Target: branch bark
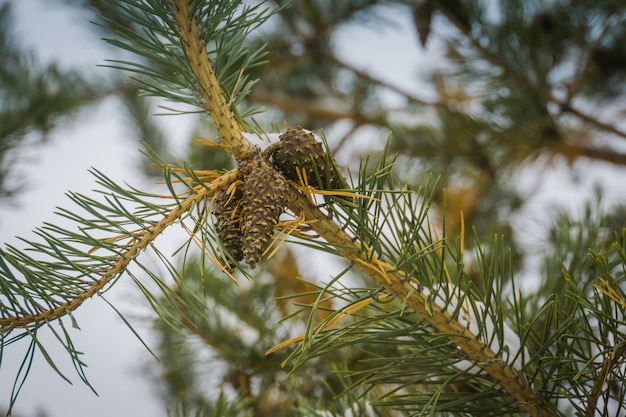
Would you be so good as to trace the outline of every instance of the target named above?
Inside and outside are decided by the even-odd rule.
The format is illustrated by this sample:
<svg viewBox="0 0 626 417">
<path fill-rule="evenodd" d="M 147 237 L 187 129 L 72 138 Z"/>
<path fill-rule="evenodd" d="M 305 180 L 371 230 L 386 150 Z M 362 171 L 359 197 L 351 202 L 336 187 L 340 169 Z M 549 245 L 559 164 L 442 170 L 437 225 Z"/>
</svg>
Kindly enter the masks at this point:
<svg viewBox="0 0 626 417">
<path fill-rule="evenodd" d="M 201 88 L 201 94 L 204 100 L 205 108 L 210 114 L 219 132 L 230 147 L 245 155 L 250 148 L 250 144 L 243 136 L 243 132 L 233 113 L 226 102 L 220 86 L 212 66 L 196 20 L 191 13 L 191 2 L 187 0 L 171 0 L 170 3 L 172 7 L 176 21 L 181 33 L 183 46 Z"/>
<path fill-rule="evenodd" d="M 587 410 L 587 415 L 591 416 L 595 415 L 596 408 L 598 400 L 603 391 L 603 387 L 607 380 L 612 369 L 619 364 L 621 364 L 622 359 L 626 354 L 626 342 L 622 342 L 618 347 L 608 354 L 604 362 L 601 370 L 593 385 L 588 397 Z"/>
</svg>

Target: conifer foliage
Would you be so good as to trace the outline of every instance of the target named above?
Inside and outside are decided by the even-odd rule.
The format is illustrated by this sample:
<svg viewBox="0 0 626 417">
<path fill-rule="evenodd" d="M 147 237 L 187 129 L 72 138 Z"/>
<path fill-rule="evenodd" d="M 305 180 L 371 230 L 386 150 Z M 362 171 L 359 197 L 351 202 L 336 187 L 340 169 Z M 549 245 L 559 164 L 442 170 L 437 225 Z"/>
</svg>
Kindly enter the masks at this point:
<svg viewBox="0 0 626 417">
<path fill-rule="evenodd" d="M 170 416 L 460 415 L 625 416 L 626 228 L 619 210 L 607 216 L 592 208 L 578 223 L 567 217 L 556 220 L 539 290 L 529 293 L 519 289 L 517 254 L 504 237 L 475 214 L 496 195 L 499 173 L 541 151 L 553 153 L 580 151 L 572 157 L 601 155 L 594 141 L 581 146 L 565 139 L 569 121 L 555 117 L 552 106 L 606 133 L 623 137 L 623 131 L 577 108 L 577 95 L 612 100 L 617 94 L 592 94 L 586 77 L 595 71 L 607 71 L 618 86 L 623 80 L 619 65 L 601 66 L 603 50 L 619 51 L 624 13 L 615 5 L 568 2 L 570 28 L 586 25 L 593 44 L 563 101 L 548 85 L 565 50 L 576 53 L 576 36 L 551 16 L 567 2 L 553 2 L 547 10 L 529 10 L 516 1 L 482 2 L 432 0 L 384 2 L 411 12 L 422 46 L 432 41 L 437 19 L 447 19 L 457 30 L 447 45 L 452 71 L 432 77 L 442 101 L 428 103 L 406 94 L 408 112 L 430 106 L 442 123 L 439 127 L 398 123 L 377 156 L 363 156 L 347 180 L 343 177 L 324 136 L 305 129 L 339 114 L 315 105 L 316 94 L 324 90 L 355 101 L 349 117 L 358 125 L 382 123 L 371 85 L 393 88 L 344 63 L 329 51 L 329 40 L 336 25 L 365 16 L 373 1 L 279 3 L 276 8 L 234 0 L 114 0 L 99 24 L 110 31 L 107 42 L 133 54 L 128 60 L 107 61 L 112 70 L 128 72 L 142 93 L 195 108 L 211 119 L 218 141 L 196 140 L 210 149 L 227 149 L 235 161 L 233 170 L 171 165 L 154 153 L 147 152 L 162 172 L 163 192 L 156 194 L 114 182 L 103 173 L 93 170 L 100 198 L 69 192 L 72 207 L 58 210 L 72 225 L 43 224 L 21 247 L 7 246 L 0 250 L 0 353 L 23 339 L 29 343 L 7 399 L 13 404 L 28 376 L 33 357 L 39 352 L 62 378 L 71 380 L 37 335 L 50 331 L 68 354 L 80 379 L 88 384 L 85 361 L 66 324 L 77 327 L 82 304 L 105 296 L 122 279 L 132 279 L 157 315 L 160 388 Z M 286 95 L 305 114 L 263 151 L 249 142 L 250 133 L 264 138 L 255 101 L 279 106 Z M 476 191 L 469 224 L 451 192 L 454 211 L 444 205 L 442 185 L 454 169 L 468 174 L 467 181 L 488 185 Z M 412 186 L 402 184 L 402 162 L 392 153 L 401 143 L 407 155 L 414 152 L 449 165 L 426 164 L 435 173 Z M 301 265 L 321 255 L 337 257 L 340 267 L 330 278 L 314 276 Z M 350 72 L 350 93 L 310 86 L 324 86 L 335 75 L 334 64 Z M 184 232 L 179 250 L 163 254 L 158 241 L 164 230 Z M 287 55 L 285 32 L 300 38 L 308 54 L 297 57 Z M 537 37 L 544 50 L 529 44 L 513 53 L 523 31 Z M 258 28 L 271 18 L 282 19 L 287 29 L 266 33 Z M 449 80 L 465 78 L 466 91 L 453 91 Z M 540 134 L 531 141 L 518 142 L 525 128 Z M 480 83 L 495 94 L 470 96 Z M 477 103 L 486 113 L 471 113 L 468 102 Z M 588 7 L 594 10 L 593 19 L 580 21 Z M 259 39 L 269 42 L 270 54 L 258 46 Z M 485 59 L 497 63 L 499 70 L 481 65 Z M 496 3 L 500 15 L 486 13 Z M 558 33 L 556 47 L 546 40 Z"/>
</svg>

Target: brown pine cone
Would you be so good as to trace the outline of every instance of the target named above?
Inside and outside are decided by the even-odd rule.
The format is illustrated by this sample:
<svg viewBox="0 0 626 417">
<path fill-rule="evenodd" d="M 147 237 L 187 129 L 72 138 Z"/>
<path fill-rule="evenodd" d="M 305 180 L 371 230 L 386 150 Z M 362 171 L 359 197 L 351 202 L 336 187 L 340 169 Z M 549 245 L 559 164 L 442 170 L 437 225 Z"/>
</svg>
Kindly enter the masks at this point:
<svg viewBox="0 0 626 417">
<path fill-rule="evenodd" d="M 288 202 L 288 184 L 284 176 L 272 167 L 257 148 L 238 161 L 238 168 L 240 177 L 243 181 L 242 211 L 243 257 L 252 269 L 260 259 L 273 233 L 274 226 L 278 223 L 279 217 L 283 213 Z"/>
<path fill-rule="evenodd" d="M 217 233 L 224 247 L 235 261 L 239 261 L 243 259 L 243 235 L 241 227 L 242 220 L 241 216 L 243 192 L 242 187 L 238 186 L 232 193 L 227 192 L 229 187 L 222 188 L 214 197 L 212 209 L 216 220 L 215 225 Z M 233 266 L 231 261 L 226 261 L 227 265 L 231 270 Z"/>
<path fill-rule="evenodd" d="M 280 136 L 280 141 L 268 147 L 265 154 L 272 157 L 274 166 L 283 173 L 287 179 L 298 182 L 297 168 L 305 170 L 309 185 L 319 189 L 347 188 L 344 179 L 333 164 L 327 164 L 327 156 L 322 143 L 316 141 L 314 134 L 299 127 L 295 129 L 289 129 Z"/>
</svg>

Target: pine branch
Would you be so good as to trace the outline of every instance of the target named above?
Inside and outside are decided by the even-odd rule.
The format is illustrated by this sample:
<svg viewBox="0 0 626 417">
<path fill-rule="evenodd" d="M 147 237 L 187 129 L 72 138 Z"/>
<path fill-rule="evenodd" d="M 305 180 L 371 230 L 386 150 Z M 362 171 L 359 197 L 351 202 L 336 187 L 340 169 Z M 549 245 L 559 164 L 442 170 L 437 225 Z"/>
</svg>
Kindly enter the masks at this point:
<svg viewBox="0 0 626 417">
<path fill-rule="evenodd" d="M 88 299 L 108 289 L 126 272 L 138 285 L 163 321 L 193 327 L 204 310 L 199 297 L 192 300 L 170 288 L 157 274 L 138 262 L 139 253 L 155 244 L 155 239 L 173 224 L 181 223 L 190 236 L 181 249 L 187 257 L 191 243 L 196 243 L 204 255 L 226 254 L 218 229 L 210 223 L 214 193 L 229 186 L 221 207 L 231 204 L 241 184 L 243 197 L 226 212 L 227 227 L 241 221 L 247 227 L 282 232 L 271 243 L 270 255 L 276 251 L 290 232 L 309 248 L 338 255 L 357 268 L 381 290 L 363 299 L 364 291 L 348 288 L 334 293 L 345 305 L 331 312 L 321 298 L 314 303 L 301 351 L 301 360 L 325 353 L 342 344 L 356 347 L 359 341 L 372 342 L 374 336 L 394 343 L 434 351 L 452 358 L 426 366 L 430 372 L 446 368 L 445 381 L 472 382 L 486 390 L 447 396 L 445 383 L 431 380 L 425 383 L 438 384 L 433 396 L 413 392 L 418 404 L 437 412 L 438 401 L 463 410 L 464 402 L 493 394 L 501 398 L 499 404 L 537 416 L 554 415 L 556 406 L 548 397 L 568 388 L 572 398 L 579 393 L 577 408 L 593 412 L 602 403 L 620 396 L 601 392 L 625 354 L 615 311 L 623 316 L 626 306 L 619 278 L 600 282 L 590 299 L 569 278 L 570 292 L 563 297 L 568 307 L 561 310 L 556 296 L 542 307 L 546 312 L 546 322 L 526 323 L 522 303 L 514 299 L 512 315 L 521 334 L 519 352 L 509 352 L 506 343 L 511 330 L 505 323 L 502 304 L 507 255 L 499 251 L 490 259 L 479 247 L 475 259 L 485 279 L 479 292 L 467 276 L 463 259 L 465 231 L 462 223 L 453 273 L 444 254 L 452 252 L 448 236 L 438 239 L 426 216 L 434 194 L 427 184 L 422 195 L 398 188 L 392 177 L 393 163 L 386 159 L 387 148 L 373 169 L 363 162 L 354 191 L 338 175 L 327 145 L 308 142 L 312 153 L 294 162 L 299 179 L 287 178 L 286 168 L 278 168 L 277 147 L 263 154 L 251 145 L 244 134 L 246 123 L 236 106 L 254 83 L 246 79 L 245 69 L 258 63 L 259 54 L 238 52 L 247 33 L 265 18 L 246 14 L 235 17 L 237 2 L 171 0 L 167 3 L 151 0 L 140 3 L 119 0 L 121 6 L 143 30 L 120 33 L 122 38 L 108 41 L 161 63 L 161 69 L 130 62 L 116 62 L 117 67 L 135 72 L 135 80 L 150 93 L 172 100 L 197 106 L 212 117 L 219 132 L 239 164 L 238 169 L 222 174 L 161 166 L 172 203 L 162 204 L 162 197 L 119 186 L 96 171 L 104 202 L 75 193 L 69 196 L 87 215 L 60 208 L 59 214 L 73 222 L 74 229 L 47 224 L 36 231 L 43 242 L 26 242 L 39 259 L 12 247 L 0 253 L 0 323 L 3 347 L 25 336 L 32 341 L 19 372 L 24 378 L 36 348 L 54 365 L 36 336 L 36 329 L 56 321 L 64 332 L 59 334 L 82 379 L 82 363 L 60 319 L 69 316 Z M 405 361 L 415 364 L 422 356 L 392 359 L 395 370 L 369 378 L 369 384 L 397 384 L 397 397 L 386 405 L 406 406 L 400 391 L 411 386 L 396 372 Z M 259 212 L 282 215 L 286 204 L 293 218 L 277 224 L 244 211 L 254 203 Z M 162 303 L 129 268 L 133 263 L 166 294 Z M 626 257 L 621 251 L 621 261 L 607 267 L 600 255 L 593 259 L 604 276 L 611 277 Z M 164 254 L 155 250 L 176 284 L 182 283 L 181 275 Z M 526 361 L 526 340 L 531 338 L 538 347 L 530 361 Z M 295 147 L 284 152 L 286 165 L 303 149 Z M 358 316 L 363 308 L 380 309 L 380 316 Z M 319 307 L 327 308 L 321 326 L 314 325 Z M 460 367 L 463 360 L 480 369 L 478 375 Z M 604 351 L 603 362 L 595 368 L 589 359 Z M 387 301 L 402 305 L 400 311 L 385 311 Z M 345 317 L 363 318 L 343 327 L 338 324 Z M 313 194 L 321 194 L 327 203 L 320 208 Z M 23 382 L 18 374 L 11 400 Z M 217 338 L 206 338 L 206 344 L 219 346 Z M 245 226 L 235 226 L 233 233 L 236 239 Z M 539 369 L 549 360 L 553 361 L 550 371 Z M 182 222 L 188 217 L 194 222 L 191 228 Z M 385 368 L 362 369 L 362 374 Z M 242 270 L 232 255 L 228 260 Z M 232 61 L 229 52 L 241 53 Z M 299 128 L 297 134 L 313 137 Z M 260 257 L 265 248 L 255 248 Z M 331 173 L 337 174 L 333 188 Z"/>
<path fill-rule="evenodd" d="M 106 189 L 101 191 L 104 198 L 103 202 L 72 192 L 68 196 L 84 211 L 59 209 L 59 215 L 70 220 L 76 229 L 47 224 L 35 230 L 41 241 L 23 239 L 28 246 L 24 251 L 11 246 L 0 252 L 0 331 L 1 337 L 0 352 L 10 344 L 23 338 L 31 338 L 30 348 L 25 354 L 24 363 L 31 361 L 35 352 L 39 351 L 58 374 L 65 380 L 70 381 L 56 365 L 46 346 L 39 341 L 38 332 L 44 326 L 55 335 L 57 340 L 67 352 L 80 379 L 89 386 L 80 353 L 74 345 L 62 318 L 68 316 L 73 327 L 79 328 L 73 312 L 95 295 L 100 296 L 124 274 L 129 275 L 143 291 L 149 302 L 154 303 L 154 297 L 129 268 L 132 262 L 153 279 L 162 290 L 168 292 L 159 275 L 152 273 L 136 260 L 140 253 L 153 245 L 155 239 L 171 226 L 188 216 L 216 191 L 234 180 L 236 172 L 227 173 L 207 184 L 201 182 L 194 185 L 179 177 L 175 181 L 169 176 L 175 173 L 166 169 L 166 182 L 173 191 L 173 181 L 183 182 L 188 189 L 183 198 L 173 194 L 168 198 L 176 200 L 175 205 L 161 203 L 164 197 L 145 193 L 134 189 L 124 189 L 99 172 L 93 171 L 98 181 Z M 10 402 L 12 406 L 30 370 L 30 366 L 25 366 L 17 373 Z M 203 234 L 211 233 L 201 227 L 207 216 L 194 221 Z M 133 212 L 126 207 L 127 203 L 140 204 Z M 122 316 L 125 323 L 137 334 L 126 319 Z M 28 255 L 29 250 L 37 255 Z"/>
<path fill-rule="evenodd" d="M 191 2 L 184 0 L 171 0 L 171 4 L 174 11 L 174 15 L 182 37 L 185 51 L 195 75 L 201 87 L 201 94 L 204 100 L 205 107 L 211 116 L 219 132 L 231 148 L 241 148 L 242 155 L 246 153 L 250 143 L 244 139 L 241 128 L 225 99 L 207 53 L 206 45 L 202 38 L 198 24 L 191 11 Z"/>
<path fill-rule="evenodd" d="M 449 335 L 450 339 L 473 361 L 491 376 L 533 416 L 545 416 L 549 415 L 529 385 L 525 384 L 516 370 L 502 361 L 495 352 L 483 345 L 474 334 L 447 311 L 446 307 L 434 304 L 422 290 L 419 281 L 398 272 L 393 272 L 396 268 L 374 256 L 370 248 L 354 242 L 354 238 L 346 234 L 339 225 L 331 220 L 291 184 L 289 190 L 289 208 L 298 216 L 302 213 L 310 227 L 336 249 L 339 254 L 352 262 L 384 288 L 404 301 L 407 305 L 441 332 Z M 232 147 L 248 147 L 240 129 L 234 122 L 235 118 L 223 97 L 204 47 L 200 41 L 199 31 L 196 27 L 197 23 L 191 16 L 187 1 L 181 0 L 172 3 L 185 45 L 210 113 L 223 136 Z"/>
<path fill-rule="evenodd" d="M 464 353 L 470 359 L 497 381 L 531 416 L 548 416 L 552 414 L 546 410 L 533 390 L 519 375 L 519 371 L 503 361 L 496 352 L 485 346 L 466 326 L 459 322 L 458 317 L 453 317 L 444 305 L 437 305 L 422 288 L 418 279 L 397 271 L 395 267 L 373 256 L 369 248 L 364 248 L 351 237 L 337 224 L 327 218 L 325 214 L 307 200 L 303 195 L 292 188 L 289 206 L 294 213 L 303 213 L 311 228 L 335 248 L 338 253 L 353 263 L 389 293 L 394 295 L 440 332 L 447 335 Z"/>
<path fill-rule="evenodd" d="M 125 271 L 129 264 L 163 232 L 200 202 L 236 179 L 236 171 L 220 177 L 211 183 L 199 189 L 180 203 L 160 220 L 146 227 L 141 233 L 132 235 L 133 244 L 121 249 L 113 263 L 99 278 L 80 291 L 67 301 L 62 303 L 54 302 L 38 290 L 34 291 L 45 300 L 57 306 L 47 309 L 38 307 L 34 300 L 29 297 L 25 298 L 32 301 L 29 307 L 13 307 L 13 314 L 9 313 L 5 305 L 0 316 L 0 328 L 13 328 L 38 326 L 45 322 L 50 322 L 70 313 L 81 305 L 88 299 L 102 291 L 108 283 Z M 25 261 L 34 265 L 37 261 L 32 258 L 20 258 L 16 250 L 8 252 L 0 251 L 2 268 L 6 274 L 3 279 L 14 281 L 17 279 L 9 271 L 9 264 L 24 271 Z M 99 241 L 87 236 L 82 236 L 57 228 L 50 229 L 58 233 L 58 237 L 43 230 L 39 232 L 51 245 L 55 245 L 65 235 L 84 242 L 90 241 L 99 246 L 110 250 L 105 240 Z M 98 246 L 93 246 L 89 251 L 76 254 L 84 257 L 86 270 L 95 269 L 93 265 L 88 265 L 95 257 L 90 255 L 97 250 Z M 33 248 L 39 251 L 46 251 L 52 256 L 56 251 L 61 262 L 67 255 L 58 252 L 54 246 L 37 245 Z M 92 204 L 75 194 L 73 198 L 78 202 Z M 14 314 L 19 311 L 27 311 L 34 310 L 38 312 L 29 314 Z M 73 267 L 78 269 L 79 265 L 76 260 L 72 260 Z M 111 263 L 111 258 L 106 261 Z"/>
<path fill-rule="evenodd" d="M 136 260 L 138 255 L 153 244 L 154 240 L 170 226 L 185 217 L 215 192 L 236 179 L 237 171 L 224 174 L 207 184 L 204 180 L 216 177 L 189 170 L 173 170 L 162 163 L 166 183 L 176 204 L 155 204 L 150 198 L 163 198 L 132 189 L 124 189 L 98 172 L 94 172 L 104 189 L 104 202 L 76 193 L 69 193 L 70 198 L 88 214 L 83 216 L 74 210 L 60 209 L 59 214 L 78 226 L 78 230 L 67 229 L 48 223 L 34 232 L 44 241 L 25 241 L 29 246 L 25 252 L 11 246 L 0 252 L 0 289 L 3 300 L 0 306 L 0 327 L 2 331 L 2 347 L 24 337 L 31 337 L 31 354 L 38 349 L 54 368 L 54 363 L 38 340 L 36 330 L 45 325 L 56 333 L 50 323 L 57 322 L 65 335 L 57 338 L 67 351 L 82 379 L 87 382 L 82 370 L 83 364 L 64 327 L 61 318 L 68 315 L 75 324 L 72 313 L 88 299 L 103 292 L 125 272 L 132 276 L 152 304 L 156 300 L 145 287 L 127 268 L 133 262 L 154 279 L 158 286 L 167 291 L 160 279 Z M 170 54 L 169 45 L 162 40 L 181 38 L 171 32 L 172 26 L 163 26 L 166 20 L 157 21 L 143 9 L 139 12 L 135 9 L 136 3 L 121 8 L 153 29 L 152 35 L 160 31 L 163 36 L 138 37 L 127 27 L 122 33 L 128 43 L 122 40 L 110 40 L 119 46 L 133 49 L 131 39 L 148 47 L 142 50 L 161 63 L 174 63 L 164 68 L 175 69 L 186 75 L 181 79 L 172 78 L 144 65 L 119 62 L 125 69 L 130 68 L 168 83 L 178 83 L 193 89 L 195 74 L 205 83 L 202 93 L 208 102 L 207 108 L 218 122 L 228 120 L 227 124 L 219 123 L 220 131 L 233 147 L 244 148 L 249 143 L 242 141 L 241 130 L 231 111 L 220 113 L 220 106 L 227 106 L 216 77 L 208 63 L 206 42 L 199 39 L 200 31 L 190 13 L 189 3 L 181 3 L 183 8 L 175 8 L 177 17 L 190 21 L 181 28 L 185 36 L 190 37 L 188 54 L 196 57 L 191 66 L 197 71 L 189 75 L 185 63 L 164 59 Z M 234 95 L 244 93 L 251 84 L 238 73 L 238 78 L 222 77 L 225 84 L 233 86 L 230 101 L 233 105 L 239 101 Z M 174 89 L 166 95 L 184 102 L 193 102 L 195 94 Z M 23 367 L 17 376 L 11 400 L 11 405 L 28 373 L 30 367 Z M 152 2 L 151 7 L 157 16 L 169 18 L 170 9 L 161 2 Z M 195 230 L 200 229 L 203 236 L 212 234 L 202 224 L 211 218 L 205 214 L 195 221 Z M 254 52 L 241 61 L 248 66 L 257 64 L 260 53 Z M 228 27 L 227 30 L 250 30 L 256 26 L 239 22 L 240 26 Z M 242 40 L 240 32 L 229 41 L 229 48 L 236 48 Z M 174 189 L 174 181 L 186 185 L 187 190 L 178 196 Z M 221 19 L 212 21 L 214 31 L 220 29 Z M 140 205 L 133 212 L 126 207 L 128 202 Z M 237 4 L 229 3 L 227 12 L 232 13 Z M 189 178 L 182 178 L 176 173 L 181 171 L 189 174 Z M 153 93 L 164 93 L 168 90 L 156 87 Z M 228 70 L 228 62 L 222 60 L 223 70 Z M 28 249 L 36 253 L 37 257 L 27 255 Z M 235 57 L 241 57 L 241 49 L 236 49 Z M 10 337 L 11 333 L 21 331 L 17 336 Z M 220 8 L 215 8 L 217 12 L 225 12 Z M 190 231 L 193 242 L 195 232 Z M 147 81 L 139 81 L 146 87 Z"/>
</svg>

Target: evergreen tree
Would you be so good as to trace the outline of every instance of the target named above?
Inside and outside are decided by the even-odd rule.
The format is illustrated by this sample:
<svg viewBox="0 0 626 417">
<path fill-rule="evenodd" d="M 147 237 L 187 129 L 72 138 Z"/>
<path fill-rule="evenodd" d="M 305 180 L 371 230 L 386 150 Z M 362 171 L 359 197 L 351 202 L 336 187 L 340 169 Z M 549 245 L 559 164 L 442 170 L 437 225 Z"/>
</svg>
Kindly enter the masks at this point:
<svg viewBox="0 0 626 417">
<path fill-rule="evenodd" d="M 53 332 L 67 351 L 81 379 L 87 383 L 83 360 L 68 335 L 65 321 L 76 322 L 78 306 L 130 276 L 155 310 L 161 362 L 156 373 L 170 415 L 573 415 L 624 415 L 625 231 L 623 209 L 605 215 L 593 203 L 579 221 L 563 216 L 555 218 L 540 288 L 532 294 L 519 291 L 517 274 L 523 260 L 509 245 L 510 214 L 524 205 L 513 185 L 520 166 L 565 156 L 571 162 L 583 158 L 621 165 L 623 157 L 617 149 L 625 133 L 607 120 L 622 104 L 625 12 L 618 2 L 484 2 L 429 0 L 417 1 L 277 2 L 275 10 L 228 0 L 115 1 L 112 6 L 90 1 L 101 12 L 110 43 L 138 55 L 135 60 L 109 62 L 114 68 L 130 71 L 135 85 L 145 93 L 196 108 L 211 118 L 220 141 L 198 139 L 204 155 L 232 155 L 235 168 L 203 164 L 222 157 L 196 158 L 198 165 L 171 166 L 162 152 L 147 152 L 163 174 L 163 193 L 157 195 L 111 181 L 104 173 L 92 171 L 104 200 L 70 193 L 74 207 L 59 212 L 75 223 L 76 229 L 44 224 L 24 249 L 8 246 L 0 252 L 2 350 L 21 338 L 32 341 L 9 398 L 14 402 L 36 351 L 56 365 L 36 336 L 39 331 Z M 431 101 L 415 97 L 347 64 L 332 52 L 332 35 L 342 23 L 358 20 L 374 23 L 391 6 L 413 14 L 416 36 L 425 47 L 436 39 L 445 46 L 449 65 L 431 76 L 438 97 Z M 394 133 L 378 157 L 364 157 L 343 179 L 322 132 L 317 139 L 296 126 L 317 130 L 339 119 L 351 120 L 354 130 L 367 125 Z M 309 275 L 295 254 L 336 254 L 342 268 L 329 280 Z M 160 250 L 158 236 L 174 227 L 188 234 L 174 257 Z M 407 99 L 401 118 L 378 102 L 379 89 L 392 89 Z M 263 153 L 250 143 L 251 133 L 266 138 L 264 131 L 287 131 Z M 279 107 L 287 123 L 266 122 L 256 103 Z M 408 162 L 419 168 L 415 189 L 400 185 L 409 178 L 396 176 Z M 145 251 L 158 257 L 160 265 L 144 264 Z M 272 18 L 273 29 L 262 31 L 260 25 Z M 585 111 L 590 103 L 602 111 Z"/>
</svg>

